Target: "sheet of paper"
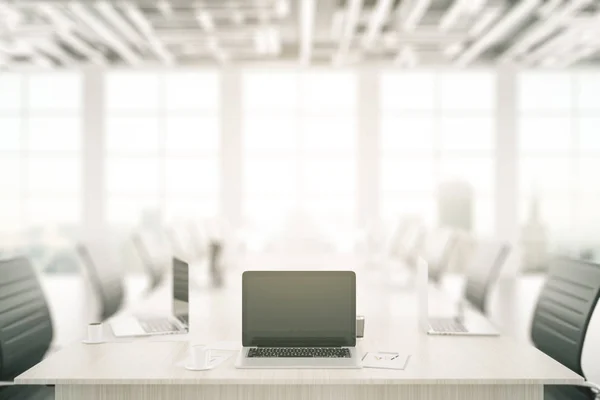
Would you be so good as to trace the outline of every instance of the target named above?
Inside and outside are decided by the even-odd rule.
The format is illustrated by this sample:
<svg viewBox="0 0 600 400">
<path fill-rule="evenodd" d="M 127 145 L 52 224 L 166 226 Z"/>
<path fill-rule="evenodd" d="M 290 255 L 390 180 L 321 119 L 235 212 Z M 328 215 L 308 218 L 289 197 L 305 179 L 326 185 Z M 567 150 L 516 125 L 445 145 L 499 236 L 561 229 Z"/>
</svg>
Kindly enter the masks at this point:
<svg viewBox="0 0 600 400">
<path fill-rule="evenodd" d="M 211 353 L 211 359 L 209 365 L 211 370 L 217 367 L 232 356 L 233 354 L 232 352 L 213 350 Z M 187 357 L 177 363 L 176 362 L 176 366 L 181 367 L 185 367 L 188 361 Z"/>
<path fill-rule="evenodd" d="M 362 363 L 363 368 L 373 368 L 388 369 L 403 370 L 407 367 L 410 357 L 410 355 L 393 352 L 368 352 L 363 356 Z"/>
</svg>

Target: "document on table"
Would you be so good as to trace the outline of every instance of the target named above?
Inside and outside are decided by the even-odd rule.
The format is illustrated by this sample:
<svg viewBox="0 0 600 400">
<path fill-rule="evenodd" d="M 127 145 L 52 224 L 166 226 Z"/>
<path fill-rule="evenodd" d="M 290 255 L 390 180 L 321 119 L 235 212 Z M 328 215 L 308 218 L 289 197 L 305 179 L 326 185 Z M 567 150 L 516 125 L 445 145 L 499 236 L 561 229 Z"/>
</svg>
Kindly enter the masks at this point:
<svg viewBox="0 0 600 400">
<path fill-rule="evenodd" d="M 403 370 L 407 367 L 410 357 L 410 355 L 398 353 L 399 352 L 368 352 L 363 356 L 361 364 L 365 368 L 373 368 L 388 369 Z"/>
</svg>

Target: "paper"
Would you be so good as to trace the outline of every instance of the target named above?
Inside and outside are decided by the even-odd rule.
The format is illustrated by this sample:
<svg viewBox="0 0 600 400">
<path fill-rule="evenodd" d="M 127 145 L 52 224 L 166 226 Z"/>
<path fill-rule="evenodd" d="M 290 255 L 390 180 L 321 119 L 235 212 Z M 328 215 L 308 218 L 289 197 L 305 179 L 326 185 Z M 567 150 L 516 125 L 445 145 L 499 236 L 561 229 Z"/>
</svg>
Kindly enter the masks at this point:
<svg viewBox="0 0 600 400">
<path fill-rule="evenodd" d="M 234 353 L 230 352 L 215 350 L 211 350 L 211 359 L 208 365 L 209 369 L 214 369 L 232 356 Z M 189 356 L 177 363 L 176 366 L 185 367 L 189 360 Z"/>
<path fill-rule="evenodd" d="M 363 356 L 362 363 L 363 368 L 374 368 L 387 369 L 404 370 L 408 364 L 409 358 L 410 360 L 410 355 L 401 354 L 396 352 L 368 352 Z"/>
</svg>

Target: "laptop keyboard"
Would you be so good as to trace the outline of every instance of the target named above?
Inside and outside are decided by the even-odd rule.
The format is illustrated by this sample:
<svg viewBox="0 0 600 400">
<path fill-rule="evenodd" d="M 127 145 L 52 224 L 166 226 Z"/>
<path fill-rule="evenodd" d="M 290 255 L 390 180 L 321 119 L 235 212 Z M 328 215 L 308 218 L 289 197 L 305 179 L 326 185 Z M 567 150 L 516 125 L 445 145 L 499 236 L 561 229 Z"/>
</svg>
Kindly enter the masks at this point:
<svg viewBox="0 0 600 400">
<path fill-rule="evenodd" d="M 259 358 L 351 358 L 351 354 L 349 348 L 310 348 L 296 347 L 274 348 L 265 348 L 262 347 L 258 348 L 251 348 L 248 353 L 248 357 Z"/>
<path fill-rule="evenodd" d="M 453 319 L 447 318 L 449 319 L 433 319 L 429 321 L 431 329 L 435 332 L 444 333 L 464 333 L 468 332 L 467 328 L 459 321 Z"/>
<path fill-rule="evenodd" d="M 181 329 L 177 326 L 167 319 L 163 318 L 159 319 L 140 319 L 139 322 L 142 327 L 146 333 L 150 333 L 173 332 L 177 332 Z"/>
</svg>

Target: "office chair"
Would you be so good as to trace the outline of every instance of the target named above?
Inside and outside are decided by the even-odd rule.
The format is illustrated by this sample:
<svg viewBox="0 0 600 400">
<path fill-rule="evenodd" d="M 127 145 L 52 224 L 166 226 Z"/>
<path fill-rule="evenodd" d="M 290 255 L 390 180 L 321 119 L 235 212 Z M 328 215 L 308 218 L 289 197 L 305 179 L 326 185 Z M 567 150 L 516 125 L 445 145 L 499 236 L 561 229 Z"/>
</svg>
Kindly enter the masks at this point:
<svg viewBox="0 0 600 400">
<path fill-rule="evenodd" d="M 506 260 L 510 251 L 510 246 L 502 242 L 487 240 L 489 241 L 481 241 L 477 244 L 475 252 L 469 262 L 469 267 L 466 274 L 466 283 L 464 295 L 465 300 L 467 301 L 479 311 L 485 314 L 487 306 L 487 299 L 492 287 L 499 277 L 502 266 Z"/>
<path fill-rule="evenodd" d="M 150 290 L 152 290 L 159 286 L 165 276 L 166 271 L 169 264 L 168 260 L 160 260 L 152 256 L 148 244 L 144 239 L 142 233 L 137 232 L 132 235 L 132 241 L 135 249 L 150 279 Z"/>
<path fill-rule="evenodd" d="M 43 386 L 22 386 L 13 384 L 14 378 L 40 362 L 50 347 L 53 337 L 53 330 L 50 312 L 43 292 L 35 272 L 29 260 L 23 257 L 0 260 L 0 294 L 0 398 L 4 400 L 45 400 L 54 399 L 54 388 Z"/>
<path fill-rule="evenodd" d="M 534 314 L 531 329 L 531 336 L 535 347 L 581 376 L 585 376 L 582 369 L 581 362 L 584 341 L 591 317 L 597 304 L 600 293 L 600 264 L 560 257 L 556 257 L 551 262 L 546 282 L 540 294 Z M 582 386 L 565 386 L 553 385 L 545 386 L 544 399 L 549 400 L 579 400 L 600 399 L 600 388 L 596 385 L 588 383 Z"/>
<path fill-rule="evenodd" d="M 98 265 L 94 261 L 87 246 L 83 244 L 78 244 L 75 249 L 82 260 L 85 269 L 96 295 L 100 302 L 100 317 L 102 321 L 106 320 L 117 312 L 123 303 L 124 295 L 123 278 L 121 274 L 116 272 L 111 266 L 106 265 L 100 266 L 104 269 L 100 270 Z"/>
<path fill-rule="evenodd" d="M 435 283 L 439 283 L 443 275 L 447 270 L 457 241 L 457 237 L 453 231 L 449 229 L 437 229 L 425 237 L 423 249 L 423 258 L 427 263 L 429 268 L 428 269 L 429 280 Z"/>
</svg>

